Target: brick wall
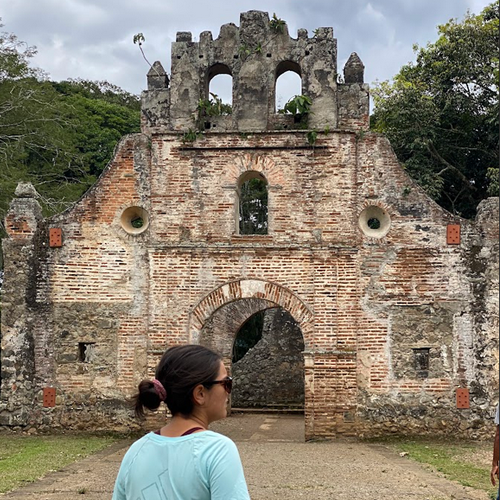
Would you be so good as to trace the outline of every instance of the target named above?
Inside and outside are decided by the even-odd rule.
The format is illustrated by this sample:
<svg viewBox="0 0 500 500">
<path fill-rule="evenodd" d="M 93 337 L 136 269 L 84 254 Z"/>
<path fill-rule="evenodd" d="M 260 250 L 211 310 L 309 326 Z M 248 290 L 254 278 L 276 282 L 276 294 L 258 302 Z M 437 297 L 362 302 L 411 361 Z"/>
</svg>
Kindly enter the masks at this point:
<svg viewBox="0 0 500 500">
<path fill-rule="evenodd" d="M 245 136 L 233 133 L 210 134 L 188 146 L 172 133 L 152 137 L 134 136 L 123 139 L 115 158 L 94 187 L 71 210 L 46 221 L 14 203 L 9 214 L 9 237 L 4 248 L 6 267 L 4 294 L 32 297 L 20 307 L 4 300 L 2 307 L 3 356 L 1 421 L 13 423 L 9 387 L 24 375 L 8 370 L 9 360 L 22 355 L 26 366 L 36 365 L 35 386 L 25 397 L 47 386 L 57 387 L 57 407 L 44 409 L 36 398 L 32 412 L 21 419 L 25 424 L 112 427 L 134 426 L 127 400 L 142 377 L 150 374 L 166 346 L 188 342 L 201 342 L 219 349 L 230 364 L 232 344 L 241 324 L 258 310 L 279 306 L 288 311 L 298 323 L 304 342 L 305 409 L 307 437 L 398 432 L 447 432 L 456 424 L 467 435 L 479 435 L 482 427 L 468 422 L 488 422 L 496 392 L 498 302 L 494 298 L 498 285 L 498 241 L 491 219 L 498 218 L 498 200 L 486 203 L 477 223 L 454 218 L 426 197 L 398 165 L 387 141 L 378 135 L 335 131 L 320 135 L 314 148 L 306 146 L 305 132 L 257 133 Z M 237 235 L 237 193 L 239 177 L 249 170 L 263 173 L 269 184 L 269 234 L 262 237 Z M 360 228 L 360 213 L 373 206 L 391 220 L 388 232 L 383 237 Z M 140 234 L 123 229 L 122 213 L 132 205 L 145 209 L 150 225 Z M 415 371 L 413 348 L 430 348 L 429 374 L 421 379 Z M 17 352 L 11 348 L 24 323 L 32 325 L 33 347 Z M 471 410 L 455 409 L 455 389 L 460 386 L 471 390 Z M 446 225 L 452 222 L 461 224 L 461 245 L 446 243 Z M 62 228 L 63 247 L 47 248 L 49 227 Z M 95 358 L 89 363 L 77 359 L 80 343 L 94 343 Z M 89 418 L 94 408 L 100 418 Z M 483 345 L 483 355 L 474 349 Z"/>
</svg>

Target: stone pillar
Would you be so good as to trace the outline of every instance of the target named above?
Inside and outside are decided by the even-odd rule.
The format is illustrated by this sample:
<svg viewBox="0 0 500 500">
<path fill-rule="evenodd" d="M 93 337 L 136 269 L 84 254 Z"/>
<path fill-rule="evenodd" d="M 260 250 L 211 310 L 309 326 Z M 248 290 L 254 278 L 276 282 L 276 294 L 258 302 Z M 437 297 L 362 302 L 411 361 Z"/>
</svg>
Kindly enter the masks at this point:
<svg viewBox="0 0 500 500">
<path fill-rule="evenodd" d="M 482 410 L 482 417 L 491 415 L 491 411 L 498 399 L 499 384 L 498 380 L 499 360 L 499 340 L 498 336 L 499 326 L 499 197 L 484 199 L 479 203 L 475 222 L 477 239 L 473 240 L 464 254 L 464 259 L 472 288 L 472 300 L 470 305 L 474 323 L 474 352 L 476 369 L 474 380 L 470 381 L 471 391 L 471 400 L 477 409 Z"/>
<path fill-rule="evenodd" d="M 254 55 L 243 60 L 235 85 L 235 101 L 233 105 L 233 112 L 238 125 L 238 130 L 266 130 L 268 118 L 269 74 L 263 56 Z M 269 39 L 269 18 L 266 12 L 250 11 L 240 15 L 240 45 L 251 51 Z M 288 39 L 288 35 L 284 33 L 278 36 Z"/>
<path fill-rule="evenodd" d="M 304 367 L 305 399 L 304 407 L 305 427 L 305 441 L 312 440 L 315 436 L 314 420 L 315 418 L 314 407 L 314 353 L 305 351 L 303 354 L 304 360 Z"/>
<path fill-rule="evenodd" d="M 35 300 L 33 269 L 34 271 L 35 242 L 42 217 L 41 207 L 36 199 L 38 194 L 30 183 L 20 183 L 15 192 L 16 198 L 12 201 L 5 220 L 5 227 L 8 235 L 3 241 L 4 269 L 4 280 L 1 297 L 2 314 L 1 319 L 1 380 L 0 403 L 0 425 L 23 426 L 28 424 L 35 396 L 35 366 L 33 328 L 29 304 Z"/>
<path fill-rule="evenodd" d="M 339 118 L 338 127 L 344 129 L 364 130 L 369 131 L 369 89 L 368 85 L 364 83 L 364 66 L 360 58 L 356 53 L 352 53 L 344 67 L 344 83 L 338 86 L 338 108 Z"/>
</svg>

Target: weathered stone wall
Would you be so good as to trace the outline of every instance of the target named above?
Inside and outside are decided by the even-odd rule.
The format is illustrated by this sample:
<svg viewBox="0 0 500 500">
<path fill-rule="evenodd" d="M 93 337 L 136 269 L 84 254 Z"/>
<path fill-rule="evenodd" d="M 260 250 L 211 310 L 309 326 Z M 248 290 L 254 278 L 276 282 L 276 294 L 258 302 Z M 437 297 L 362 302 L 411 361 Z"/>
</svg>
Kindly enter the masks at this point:
<svg viewBox="0 0 500 500">
<path fill-rule="evenodd" d="M 166 346 L 187 342 L 202 343 L 218 348 L 229 366 L 234 338 L 242 324 L 257 311 L 278 306 L 292 314 L 303 336 L 305 417 L 307 438 L 397 432 L 456 432 L 475 437 L 491 427 L 492 411 L 498 395 L 498 198 L 483 201 L 476 221 L 465 221 L 442 210 L 404 173 L 385 137 L 371 133 L 358 134 L 365 113 L 360 61 L 353 57 L 344 85 L 358 86 L 358 98 L 341 86 L 331 85 L 337 96 L 336 127 L 318 134 L 314 147 L 308 144 L 307 131 L 250 131 L 247 116 L 226 132 L 209 131 L 192 143 L 183 140 L 185 118 L 193 109 L 180 107 L 181 87 L 205 89 L 204 72 L 197 72 L 208 58 L 214 64 L 241 33 L 231 26 L 222 29 L 219 47 L 205 35 L 198 46 L 182 35 L 174 48 L 175 61 L 170 89 L 155 87 L 144 96 L 144 134 L 126 137 L 117 148 L 116 155 L 94 187 L 66 213 L 44 220 L 31 190 L 20 189 L 5 220 L 8 238 L 4 240 L 5 278 L 2 293 L 2 359 L 0 423 L 14 426 L 108 428 L 135 426 L 127 402 L 141 377 L 149 376 Z M 238 234 L 238 192 L 240 179 L 250 172 L 261 174 L 268 182 L 269 234 L 263 236 Z M 335 43 L 328 29 L 316 40 L 283 38 L 284 54 L 310 46 L 333 50 Z M 265 34 L 261 15 L 243 16 L 242 32 Z M 414 349 L 429 348 L 429 368 L 425 377 L 415 369 Z M 45 387 L 56 387 L 56 407 L 44 409 L 39 396 Z M 456 409 L 456 389 L 470 389 L 471 409 Z M 460 243 L 449 243 L 446 237 L 448 224 L 460 225 Z M 62 247 L 49 246 L 49 232 L 56 227 L 62 230 Z M 191 76 L 181 85 L 178 72 L 183 64 Z M 333 71 L 337 62 L 321 64 L 321 72 Z M 306 73 L 315 68 L 304 65 L 302 79 L 320 78 Z M 370 217 L 381 221 L 379 230 L 368 227 Z M 157 85 L 169 85 L 167 76 L 159 74 Z M 137 229 L 130 222 L 140 216 L 144 224 Z M 259 18 L 257 32 L 248 23 Z M 244 80 L 243 68 L 234 80 Z M 81 352 L 88 347 L 89 359 Z M 331 74 L 320 81 L 331 82 Z"/>
<path fill-rule="evenodd" d="M 232 374 L 234 381 L 234 388 L 231 398 L 232 406 L 240 408 L 254 407 L 267 408 L 301 408 L 304 404 L 304 367 L 303 356 L 304 344 L 299 326 L 286 310 L 273 308 L 267 310 L 264 316 L 264 323 L 261 340 L 238 361 L 232 365 Z"/>
<path fill-rule="evenodd" d="M 36 236 L 42 223 L 42 210 L 36 199 L 36 192 L 30 184 L 20 184 L 16 190 L 16 198 L 11 205 L 11 212 L 4 223 L 12 231 L 16 231 L 16 239 L 3 239 L 3 254 L 8 257 L 4 260 L 4 282 L 2 287 L 1 344 L 1 365 L 0 380 L 1 384 L 0 395 L 2 399 L 0 406 L 0 424 L 9 426 L 26 425 L 29 421 L 32 403 L 36 394 L 35 381 L 36 376 L 34 347 L 33 322 L 27 311 L 35 306 L 33 282 L 39 267 Z"/>
<path fill-rule="evenodd" d="M 341 128 L 367 130 L 369 121 L 368 110 L 369 102 L 368 87 L 363 84 L 364 66 L 357 55 L 353 54 L 344 68 L 345 79 L 340 94 L 337 88 L 337 43 L 331 28 L 319 28 L 311 38 L 305 29 L 298 30 L 296 39 L 290 37 L 286 24 L 278 31 L 271 29 L 268 14 L 263 12 L 251 11 L 241 14 L 240 25 L 228 24 L 222 26 L 218 38 L 213 39 L 212 33 L 207 31 L 200 34 L 199 42 L 193 42 L 191 32 L 178 32 L 172 47 L 171 79 L 167 78 L 161 64 L 157 61 L 148 75 L 148 91 L 143 94 L 142 116 L 144 130 L 153 133 L 167 130 L 186 131 L 197 127 L 198 112 L 197 107 L 199 100 L 208 98 L 209 83 L 212 78 L 220 74 L 231 75 L 233 83 L 232 115 L 201 118 L 202 126 L 208 130 L 217 131 L 239 131 L 243 132 L 293 128 L 293 120 L 278 114 L 275 105 L 276 80 L 286 71 L 293 71 L 302 78 L 302 93 L 312 99 L 311 112 L 308 118 L 308 125 L 310 129 Z"/>
</svg>

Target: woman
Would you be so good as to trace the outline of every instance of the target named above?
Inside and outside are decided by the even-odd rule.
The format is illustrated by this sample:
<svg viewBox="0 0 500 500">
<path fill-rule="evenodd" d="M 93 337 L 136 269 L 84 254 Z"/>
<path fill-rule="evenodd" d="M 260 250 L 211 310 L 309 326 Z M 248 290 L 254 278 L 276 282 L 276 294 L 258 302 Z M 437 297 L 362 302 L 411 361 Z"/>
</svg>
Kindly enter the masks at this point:
<svg viewBox="0 0 500 500">
<path fill-rule="evenodd" d="M 236 446 L 229 438 L 208 430 L 209 423 L 226 417 L 227 399 L 232 387 L 232 380 L 228 375 L 220 356 L 205 347 L 193 345 L 171 347 L 164 354 L 156 370 L 154 381 L 144 380 L 140 383 L 135 405 L 136 415 L 143 416 L 145 408 L 156 410 L 162 401 L 166 403 L 172 415 L 170 422 L 155 433 L 149 433 L 132 445 L 123 459 L 114 488 L 113 500 L 250 500 L 239 455 Z"/>
</svg>

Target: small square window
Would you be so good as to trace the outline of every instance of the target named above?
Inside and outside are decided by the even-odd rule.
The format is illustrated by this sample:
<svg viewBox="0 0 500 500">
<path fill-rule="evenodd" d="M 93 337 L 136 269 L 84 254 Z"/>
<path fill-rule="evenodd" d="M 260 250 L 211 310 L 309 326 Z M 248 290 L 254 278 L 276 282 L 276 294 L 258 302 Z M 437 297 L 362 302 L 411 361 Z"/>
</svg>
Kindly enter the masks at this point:
<svg viewBox="0 0 500 500">
<path fill-rule="evenodd" d="M 422 378 L 427 378 L 429 369 L 430 348 L 413 348 L 414 358 L 414 364 L 417 375 Z"/>
<path fill-rule="evenodd" d="M 83 343 L 83 342 L 78 344 L 78 358 L 80 362 L 86 363 L 90 363 L 93 361 L 94 357 L 95 343 Z"/>
</svg>

